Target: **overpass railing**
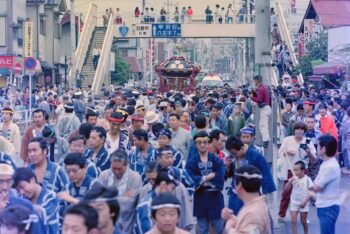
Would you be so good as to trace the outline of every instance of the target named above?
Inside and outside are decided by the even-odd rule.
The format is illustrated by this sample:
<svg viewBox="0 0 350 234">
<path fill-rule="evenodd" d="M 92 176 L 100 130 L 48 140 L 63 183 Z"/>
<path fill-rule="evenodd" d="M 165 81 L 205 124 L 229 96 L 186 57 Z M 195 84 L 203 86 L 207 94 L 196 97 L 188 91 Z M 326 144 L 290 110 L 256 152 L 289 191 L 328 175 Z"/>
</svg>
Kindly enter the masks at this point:
<svg viewBox="0 0 350 234">
<path fill-rule="evenodd" d="M 105 78 L 108 74 L 109 70 L 109 65 L 110 53 L 112 45 L 115 32 L 117 29 L 114 18 L 113 16 L 109 18 L 109 19 L 107 28 L 102 47 L 100 57 L 92 85 L 92 92 L 93 94 L 97 94 L 100 90 L 103 82 L 104 82 Z"/>
<path fill-rule="evenodd" d="M 278 28 L 280 32 L 282 39 L 285 41 L 289 51 L 294 66 L 296 66 L 299 64 L 294 48 L 290 35 L 285 18 L 281 4 L 278 1 L 276 4 L 276 12 Z M 304 82 L 304 80 L 302 75 L 301 72 L 298 76 L 298 80 L 299 84 L 303 84 Z"/>
<path fill-rule="evenodd" d="M 97 5 L 93 3 L 91 3 L 85 20 L 83 29 L 80 35 L 80 36 L 76 50 L 75 56 L 76 60 L 75 69 L 78 69 L 81 72 L 85 59 L 89 46 L 92 35 L 97 23 Z M 74 78 L 72 76 L 72 71 L 72 67 L 69 73 L 69 77 L 71 78 L 71 82 L 74 82 Z"/>
</svg>

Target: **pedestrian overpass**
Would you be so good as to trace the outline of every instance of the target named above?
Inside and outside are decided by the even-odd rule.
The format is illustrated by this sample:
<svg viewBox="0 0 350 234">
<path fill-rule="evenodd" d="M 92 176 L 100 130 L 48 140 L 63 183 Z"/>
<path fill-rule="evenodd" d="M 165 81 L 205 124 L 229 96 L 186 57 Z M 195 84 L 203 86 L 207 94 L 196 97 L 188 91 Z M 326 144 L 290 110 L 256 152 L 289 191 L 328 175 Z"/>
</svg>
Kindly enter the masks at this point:
<svg viewBox="0 0 350 234">
<path fill-rule="evenodd" d="M 93 47 L 92 42 L 92 38 L 96 33 L 98 31 L 103 32 L 99 35 L 102 47 L 99 62 L 95 72 L 92 68 L 86 73 L 92 76 L 91 80 L 84 84 L 86 85 L 92 85 L 92 93 L 97 94 L 100 90 L 102 85 L 109 75 L 109 63 L 111 47 L 115 38 L 170 38 L 168 37 L 177 38 L 255 38 L 255 23 L 231 24 L 205 24 L 205 20 L 201 21 L 195 20 L 191 23 L 177 24 L 177 28 L 178 32 L 173 32 L 177 35 L 171 34 L 170 30 L 168 36 L 166 33 L 166 29 L 164 34 L 157 34 L 155 27 L 155 24 L 143 24 L 136 22 L 134 18 L 130 18 L 129 20 L 123 20 L 123 24 L 115 24 L 115 17 L 110 17 L 106 28 L 99 27 L 98 18 L 99 20 L 97 5 L 91 2 L 84 24 L 83 31 L 81 32 L 76 52 L 76 69 L 83 72 L 86 61 L 91 59 Z M 272 85 L 278 85 L 277 79 L 273 74 Z M 169 27 L 169 31 L 175 24 L 168 24 L 164 23 L 162 27 Z M 70 84 L 74 82 L 72 78 L 72 69 L 70 72 Z M 290 51 L 295 51 L 289 43 Z M 280 20 L 283 24 L 280 25 L 285 26 L 285 22 Z M 287 32 L 287 30 L 283 30 L 282 32 Z"/>
</svg>

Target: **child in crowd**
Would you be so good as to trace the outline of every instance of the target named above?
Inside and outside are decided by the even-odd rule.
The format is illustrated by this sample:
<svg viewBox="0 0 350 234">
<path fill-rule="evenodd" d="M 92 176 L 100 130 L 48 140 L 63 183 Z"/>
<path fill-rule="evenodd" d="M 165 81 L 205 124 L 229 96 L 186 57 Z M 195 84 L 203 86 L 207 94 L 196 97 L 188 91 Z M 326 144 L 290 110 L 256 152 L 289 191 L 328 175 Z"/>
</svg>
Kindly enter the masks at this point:
<svg viewBox="0 0 350 234">
<path fill-rule="evenodd" d="M 298 213 L 300 213 L 300 219 L 303 226 L 304 234 L 308 233 L 308 229 L 307 218 L 309 210 L 309 201 L 311 197 L 308 192 L 310 188 L 312 188 L 313 184 L 312 179 L 305 174 L 306 168 L 306 164 L 302 161 L 297 161 L 293 167 L 294 175 L 288 182 L 285 189 L 289 189 L 292 185 L 292 190 L 290 208 L 291 221 L 292 231 L 293 234 L 297 234 L 297 221 Z"/>
</svg>

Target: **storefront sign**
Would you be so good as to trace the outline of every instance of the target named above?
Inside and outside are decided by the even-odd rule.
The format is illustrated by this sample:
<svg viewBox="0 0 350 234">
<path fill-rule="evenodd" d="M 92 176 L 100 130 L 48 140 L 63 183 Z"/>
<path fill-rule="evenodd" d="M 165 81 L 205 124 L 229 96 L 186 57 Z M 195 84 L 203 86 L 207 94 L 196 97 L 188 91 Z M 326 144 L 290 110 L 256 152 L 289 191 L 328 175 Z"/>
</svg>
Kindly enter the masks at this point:
<svg viewBox="0 0 350 234">
<path fill-rule="evenodd" d="M 24 31 L 25 35 L 24 40 L 24 57 L 29 57 L 33 56 L 33 22 L 27 21 L 26 21 L 24 25 Z"/>
<path fill-rule="evenodd" d="M 14 56 L 0 56 L 0 68 L 7 68 L 12 69 L 14 62 Z"/>
</svg>

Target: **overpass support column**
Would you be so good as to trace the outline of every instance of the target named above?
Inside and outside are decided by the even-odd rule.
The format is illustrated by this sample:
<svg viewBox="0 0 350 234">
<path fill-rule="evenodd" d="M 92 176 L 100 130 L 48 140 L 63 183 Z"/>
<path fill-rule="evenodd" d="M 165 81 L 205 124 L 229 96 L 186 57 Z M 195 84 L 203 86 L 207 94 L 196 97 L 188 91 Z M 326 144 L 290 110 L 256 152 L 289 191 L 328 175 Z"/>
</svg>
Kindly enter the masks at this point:
<svg viewBox="0 0 350 234">
<path fill-rule="evenodd" d="M 255 29 L 256 34 L 255 41 L 255 74 L 260 74 L 263 79 L 263 84 L 267 86 L 268 88 L 271 87 L 271 45 L 270 22 L 270 0 L 256 0 L 255 5 L 256 12 Z M 276 174 L 277 146 L 277 124 L 276 122 L 277 104 L 275 96 L 271 90 L 271 96 L 272 114 L 270 119 L 269 117 L 269 127 L 270 139 L 268 148 L 265 151 L 265 157 L 270 164 L 271 162 L 273 176 L 276 186 L 278 186 L 278 182 Z M 277 192 L 275 192 L 270 196 L 269 202 L 270 208 L 272 205 L 272 213 L 273 223 L 275 227 L 278 226 L 278 201 Z M 260 112 L 259 107 L 256 107 L 256 142 L 258 145 L 262 145 L 262 140 L 260 131 L 258 125 L 259 127 Z"/>
</svg>

